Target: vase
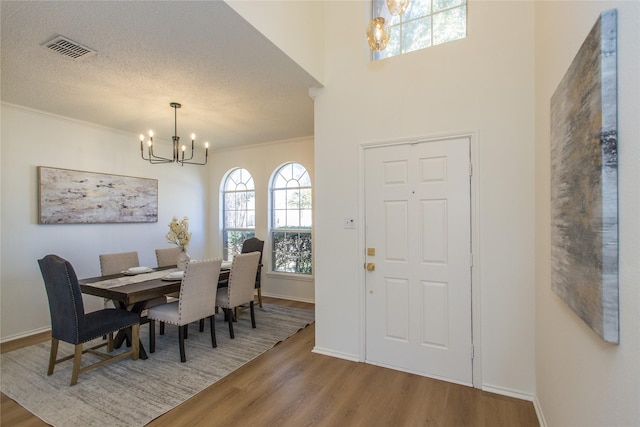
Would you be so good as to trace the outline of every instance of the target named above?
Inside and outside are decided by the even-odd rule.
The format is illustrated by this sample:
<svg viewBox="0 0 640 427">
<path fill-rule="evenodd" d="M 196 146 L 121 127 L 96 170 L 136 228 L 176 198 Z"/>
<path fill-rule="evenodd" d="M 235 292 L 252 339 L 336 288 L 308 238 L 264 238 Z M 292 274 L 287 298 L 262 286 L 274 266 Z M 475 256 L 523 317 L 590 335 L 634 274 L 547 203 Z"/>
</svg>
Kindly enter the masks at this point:
<svg viewBox="0 0 640 427">
<path fill-rule="evenodd" d="M 186 251 L 186 249 L 183 249 L 179 254 L 177 260 L 177 268 L 182 271 L 186 271 L 186 267 L 190 260 L 190 257 Z"/>
</svg>

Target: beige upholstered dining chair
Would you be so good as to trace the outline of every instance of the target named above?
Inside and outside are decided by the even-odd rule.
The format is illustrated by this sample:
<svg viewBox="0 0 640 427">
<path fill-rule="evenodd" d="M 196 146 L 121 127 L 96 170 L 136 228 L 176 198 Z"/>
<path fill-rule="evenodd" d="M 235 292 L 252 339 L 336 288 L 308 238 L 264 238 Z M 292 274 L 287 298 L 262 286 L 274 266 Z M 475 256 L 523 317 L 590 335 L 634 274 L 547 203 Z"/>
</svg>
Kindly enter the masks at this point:
<svg viewBox="0 0 640 427">
<path fill-rule="evenodd" d="M 156 249 L 155 251 L 157 262 L 157 267 L 164 267 L 173 266 L 177 265 L 177 258 L 181 252 L 181 248 L 176 246 L 177 247 Z"/>
<path fill-rule="evenodd" d="M 132 267 L 140 267 L 138 253 L 134 251 L 135 252 L 129 252 L 106 254 L 99 255 L 101 271 L 101 276 L 106 276 L 120 273 Z M 161 297 L 152 300 L 147 303 L 147 307 L 151 307 L 160 304 L 164 304 L 168 301 L 166 297 Z M 105 298 L 104 303 L 105 309 L 109 300 Z"/>
<path fill-rule="evenodd" d="M 216 301 L 216 305 L 224 310 L 229 324 L 230 337 L 234 338 L 233 324 L 234 316 L 234 309 L 240 305 L 249 303 L 251 317 L 252 327 L 256 329 L 254 306 L 255 280 L 261 253 L 257 251 L 255 252 L 235 255 L 233 259 L 229 277 L 228 286 L 217 289 Z"/>
<path fill-rule="evenodd" d="M 106 276 L 120 273 L 132 267 L 140 267 L 138 252 L 125 252 L 123 253 L 116 253 L 99 255 L 101 272 L 101 276 Z"/>
<path fill-rule="evenodd" d="M 212 347 L 217 347 L 214 324 L 216 289 L 222 260 L 218 258 L 205 260 L 191 260 L 187 266 L 183 277 L 178 301 L 150 308 L 147 315 L 149 322 L 150 353 L 155 353 L 155 321 L 160 321 L 169 324 L 177 325 L 179 334 L 179 344 L 181 363 L 186 361 L 184 341 L 188 332 L 188 324 L 206 318 L 210 319 Z"/>
</svg>

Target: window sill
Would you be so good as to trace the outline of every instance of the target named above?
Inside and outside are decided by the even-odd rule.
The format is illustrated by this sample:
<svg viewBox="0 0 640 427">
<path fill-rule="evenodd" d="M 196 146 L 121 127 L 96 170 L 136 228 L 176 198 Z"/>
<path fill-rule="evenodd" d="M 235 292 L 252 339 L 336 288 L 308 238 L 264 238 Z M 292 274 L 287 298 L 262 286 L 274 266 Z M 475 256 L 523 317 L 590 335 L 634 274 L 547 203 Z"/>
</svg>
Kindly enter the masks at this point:
<svg viewBox="0 0 640 427">
<path fill-rule="evenodd" d="M 271 278 L 276 278 L 280 280 L 289 280 L 301 282 L 313 282 L 315 278 L 311 275 L 301 274 L 275 272 L 271 271 L 266 273 L 265 272 L 265 276 Z"/>
</svg>

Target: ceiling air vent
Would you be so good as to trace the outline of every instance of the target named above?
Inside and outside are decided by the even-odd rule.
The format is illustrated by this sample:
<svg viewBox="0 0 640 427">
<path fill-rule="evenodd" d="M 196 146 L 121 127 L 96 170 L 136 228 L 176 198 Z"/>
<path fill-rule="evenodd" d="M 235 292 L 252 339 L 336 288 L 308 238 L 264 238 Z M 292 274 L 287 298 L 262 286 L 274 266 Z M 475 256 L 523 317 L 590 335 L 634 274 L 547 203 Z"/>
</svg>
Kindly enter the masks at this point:
<svg viewBox="0 0 640 427">
<path fill-rule="evenodd" d="M 92 50 L 73 41 L 61 36 L 58 36 L 44 45 L 44 46 L 49 49 L 74 60 L 79 60 L 88 56 L 94 55 L 97 51 Z"/>
</svg>

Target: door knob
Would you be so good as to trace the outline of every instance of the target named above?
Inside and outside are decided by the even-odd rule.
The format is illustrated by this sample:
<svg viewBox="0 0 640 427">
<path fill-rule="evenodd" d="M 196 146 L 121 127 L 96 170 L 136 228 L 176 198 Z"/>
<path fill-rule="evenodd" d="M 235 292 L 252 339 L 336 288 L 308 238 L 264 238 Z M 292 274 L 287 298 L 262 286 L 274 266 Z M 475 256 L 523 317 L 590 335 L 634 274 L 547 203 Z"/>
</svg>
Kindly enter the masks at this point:
<svg viewBox="0 0 640 427">
<path fill-rule="evenodd" d="M 367 263 L 366 266 L 367 271 L 374 271 L 375 269 L 375 263 Z"/>
</svg>

